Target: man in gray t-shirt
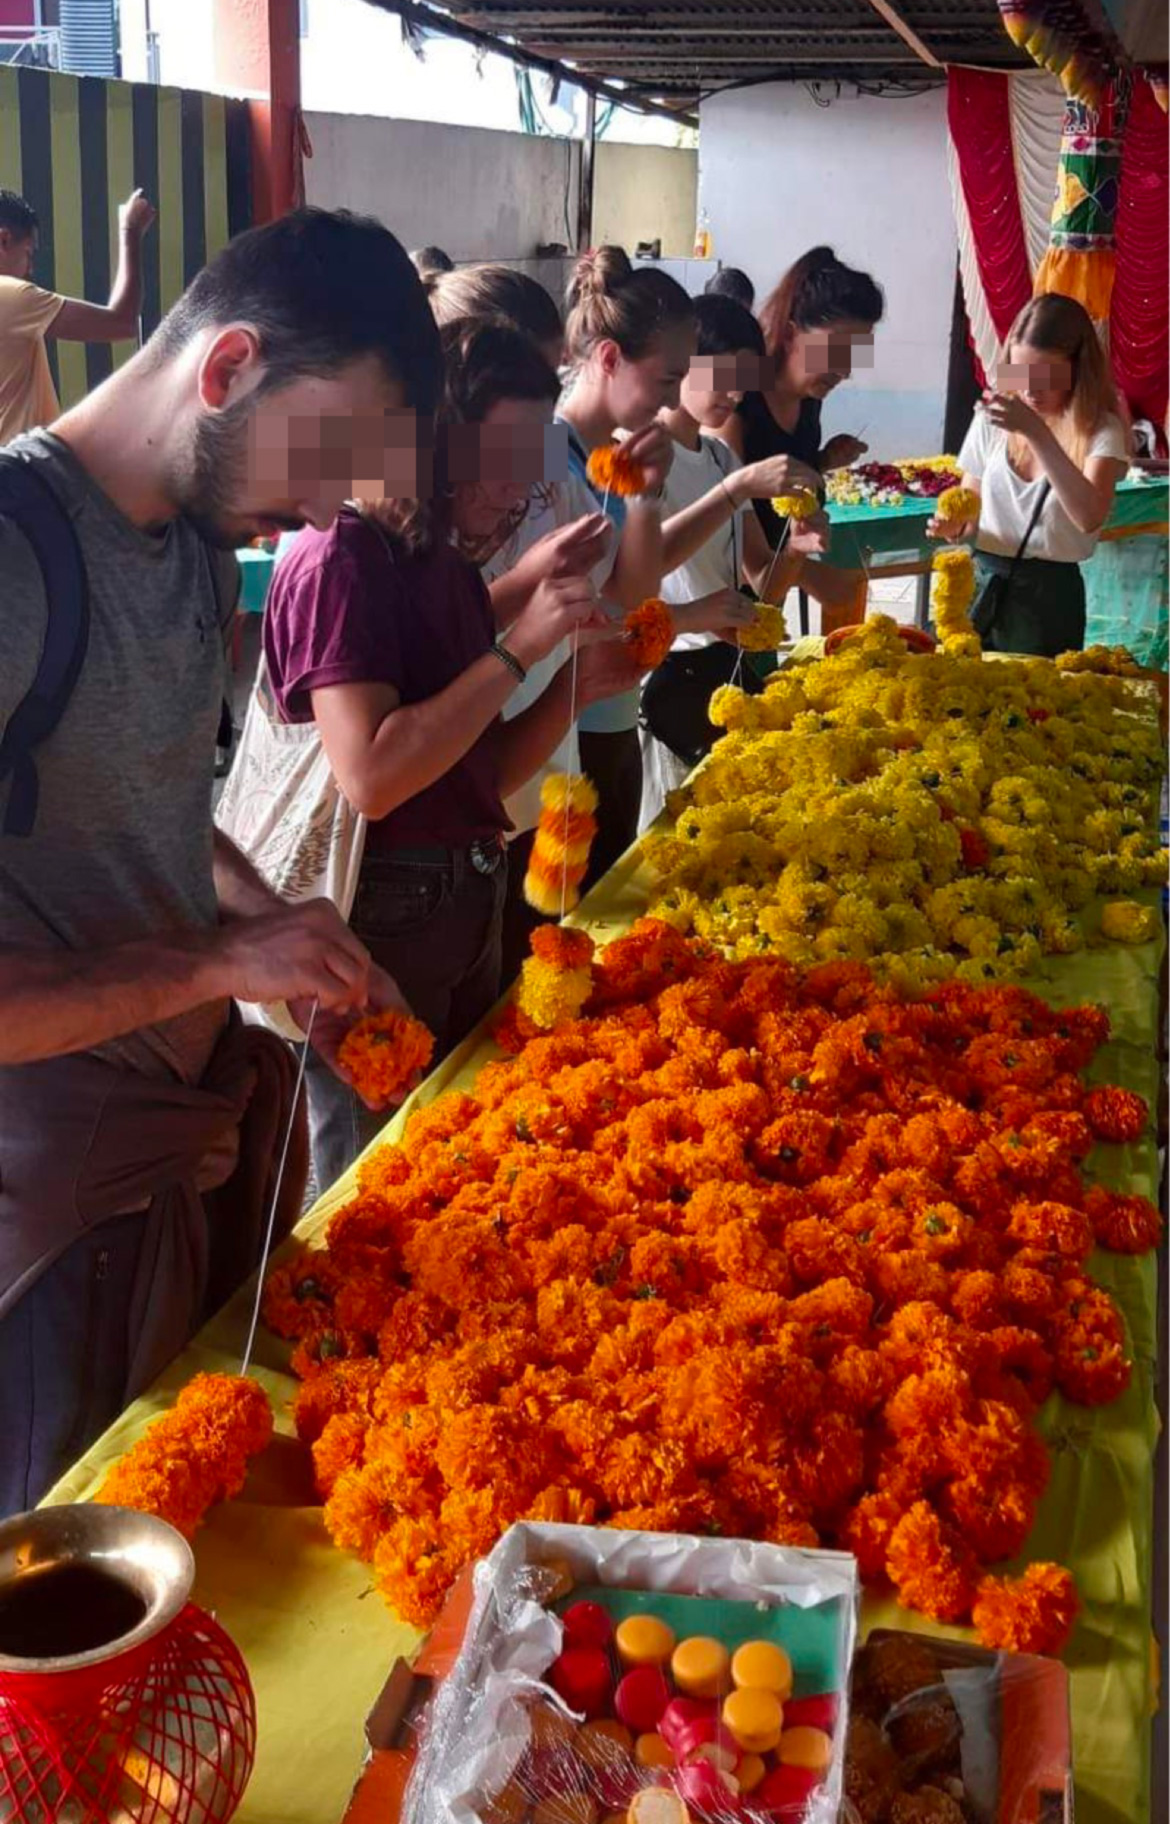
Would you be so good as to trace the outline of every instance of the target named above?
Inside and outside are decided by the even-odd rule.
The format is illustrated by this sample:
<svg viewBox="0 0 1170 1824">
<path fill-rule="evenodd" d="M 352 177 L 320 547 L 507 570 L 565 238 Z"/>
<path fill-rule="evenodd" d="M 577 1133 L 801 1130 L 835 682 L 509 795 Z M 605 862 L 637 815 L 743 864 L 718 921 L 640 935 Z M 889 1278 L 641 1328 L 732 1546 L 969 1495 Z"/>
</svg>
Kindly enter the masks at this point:
<svg viewBox="0 0 1170 1824">
<path fill-rule="evenodd" d="M 402 415 L 432 412 L 439 376 L 438 333 L 406 252 L 374 221 L 305 209 L 238 238 L 199 275 L 142 352 L 51 428 L 16 440 L 0 458 L 45 483 L 76 539 L 88 584 L 89 628 L 82 666 L 58 725 L 31 753 L 37 779 L 35 824 L 27 835 L 4 828 L 12 779 L 0 768 L 0 1514 L 28 1505 L 190 1333 L 217 1265 L 217 1235 L 191 1229 L 205 1192 L 237 1181 L 225 1110 L 243 1109 L 265 1070 L 219 1062 L 232 1037 L 231 1000 L 289 1002 L 305 1024 L 315 1001 L 314 1044 L 328 1060 L 358 1009 L 402 1003 L 328 901 L 285 907 L 211 823 L 215 736 L 225 691 L 225 630 L 234 606 L 232 547 L 287 526 L 328 525 L 345 498 L 377 477 L 385 495 L 419 491 Z M 34 683 L 55 609 L 26 533 L 0 510 L 0 736 Z M 167 1225 L 177 1212 L 188 1226 L 181 1247 Z M 198 1151 L 192 1136 L 211 1133 L 213 1157 Z M 229 1225 L 255 1215 L 228 1208 Z"/>
</svg>

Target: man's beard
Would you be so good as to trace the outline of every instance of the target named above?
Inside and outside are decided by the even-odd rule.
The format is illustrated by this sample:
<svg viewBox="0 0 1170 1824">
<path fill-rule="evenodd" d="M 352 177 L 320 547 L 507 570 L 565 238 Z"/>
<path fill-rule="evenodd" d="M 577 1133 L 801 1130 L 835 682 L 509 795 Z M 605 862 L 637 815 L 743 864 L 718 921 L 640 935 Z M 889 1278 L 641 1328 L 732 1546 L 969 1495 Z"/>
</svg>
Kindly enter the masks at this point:
<svg viewBox="0 0 1170 1824">
<path fill-rule="evenodd" d="M 222 412 L 201 414 L 197 420 L 188 463 L 175 488 L 175 496 L 183 516 L 190 521 L 205 542 L 219 549 L 235 549 L 247 535 L 241 528 L 237 504 L 248 486 L 247 424 L 252 402 L 247 400 Z"/>
</svg>

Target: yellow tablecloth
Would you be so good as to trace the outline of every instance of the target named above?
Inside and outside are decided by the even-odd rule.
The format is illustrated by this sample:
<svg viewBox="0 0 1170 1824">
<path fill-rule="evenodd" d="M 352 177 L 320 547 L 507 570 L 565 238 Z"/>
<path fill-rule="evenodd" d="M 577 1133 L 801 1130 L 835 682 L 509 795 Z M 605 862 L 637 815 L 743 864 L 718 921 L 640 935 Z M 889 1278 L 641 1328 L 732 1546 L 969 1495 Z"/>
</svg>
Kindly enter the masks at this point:
<svg viewBox="0 0 1170 1824">
<path fill-rule="evenodd" d="M 214 1511 L 196 1539 L 196 1600 L 217 1613 L 246 1656 L 258 1695 L 259 1745 L 255 1775 L 238 1816 L 242 1824 L 328 1824 L 340 1817 L 360 1763 L 363 1719 L 394 1658 L 412 1647 L 418 1636 L 386 1611 L 364 1568 L 330 1545 L 313 1501 L 306 1451 L 283 1434 L 259 1460 L 241 1498 Z M 1086 1610 L 1067 1657 L 1072 1674 L 1078 1824 L 1149 1824 L 1149 1720 L 1151 1709 L 1150 1576 L 1154 1446 L 1158 1427 L 1154 1402 L 1156 1269 L 1153 1260 L 1097 1255 L 1093 1271 L 1117 1295 L 1129 1322 L 1137 1372 L 1123 1401 L 1095 1412 L 1051 1400 L 1043 1424 L 1054 1451 L 1054 1473 L 1027 1554 L 1067 1562 L 1076 1573 Z M 1155 1057 L 1157 948 L 1102 945 L 1074 957 L 1052 958 L 1031 985 L 1055 1003 L 1100 1000 L 1111 1008 L 1114 1035 L 1091 1074 L 1136 1088 L 1153 1102 L 1158 1084 Z M 242 1293 L 207 1327 L 158 1384 L 108 1431 L 47 1497 L 55 1503 L 89 1498 L 113 1461 L 198 1369 L 238 1370 L 251 1301 Z M 649 884 L 627 857 L 583 904 L 577 919 L 603 942 L 645 909 Z M 1156 1197 L 1157 1157 L 1150 1144 L 1105 1152 L 1089 1160 L 1101 1176 Z M 288 1403 L 294 1388 L 283 1346 L 261 1331 L 255 1365 L 289 1434 Z M 425 1101 L 456 1084 L 467 1086 L 490 1049 L 475 1036 L 431 1077 L 418 1094 Z M 307 1216 L 299 1232 L 313 1234 L 350 1190 L 344 1179 Z M 906 1625 L 906 1613 L 891 1602 L 869 1602 L 867 1625 Z"/>
</svg>

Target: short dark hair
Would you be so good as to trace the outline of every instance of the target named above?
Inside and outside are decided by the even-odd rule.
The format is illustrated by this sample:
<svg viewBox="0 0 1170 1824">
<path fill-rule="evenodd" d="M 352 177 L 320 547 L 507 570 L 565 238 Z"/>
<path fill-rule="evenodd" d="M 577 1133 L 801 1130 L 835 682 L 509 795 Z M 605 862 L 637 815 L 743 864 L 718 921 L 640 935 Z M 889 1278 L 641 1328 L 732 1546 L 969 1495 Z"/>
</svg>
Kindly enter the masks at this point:
<svg viewBox="0 0 1170 1824">
<path fill-rule="evenodd" d="M 749 311 L 753 309 L 755 298 L 755 288 L 747 274 L 737 268 L 723 267 L 711 276 L 704 287 L 704 295 L 726 297 L 736 301 Z"/>
<path fill-rule="evenodd" d="M 441 390 L 442 370 L 438 331 L 421 282 L 400 242 L 375 219 L 346 212 L 304 207 L 236 237 L 197 275 L 157 328 L 150 345 L 164 359 L 174 354 L 202 329 L 243 321 L 255 327 L 266 366 L 265 392 L 307 374 L 329 374 L 360 358 L 373 356 L 402 385 L 406 403 L 428 418 L 433 414 Z"/>
<path fill-rule="evenodd" d="M 452 258 L 441 248 L 433 244 L 412 251 L 409 257 L 421 277 L 425 279 L 436 274 L 453 271 L 455 267 Z"/>
<path fill-rule="evenodd" d="M 763 333 L 758 322 L 748 309 L 728 295 L 707 293 L 695 300 L 694 314 L 697 337 L 697 355 L 730 354 L 745 350 L 761 356 L 765 353 Z"/>
<path fill-rule="evenodd" d="M 26 239 L 37 231 L 39 224 L 38 215 L 31 205 L 20 195 L 12 190 L 0 188 L 0 230 L 6 230 L 18 239 Z"/>
</svg>

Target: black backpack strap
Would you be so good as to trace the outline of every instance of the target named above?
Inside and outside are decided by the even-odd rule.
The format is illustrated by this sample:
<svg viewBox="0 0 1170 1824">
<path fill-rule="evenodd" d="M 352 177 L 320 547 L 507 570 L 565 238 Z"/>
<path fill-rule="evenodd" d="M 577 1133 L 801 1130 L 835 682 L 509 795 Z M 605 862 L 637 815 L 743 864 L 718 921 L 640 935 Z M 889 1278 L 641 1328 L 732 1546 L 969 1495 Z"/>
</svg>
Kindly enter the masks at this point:
<svg viewBox="0 0 1170 1824">
<path fill-rule="evenodd" d="M 43 646 L 33 682 L 0 735 L 0 785 L 11 780 L 1 830 L 9 836 L 30 836 L 35 825 L 39 794 L 39 780 L 33 750 L 49 739 L 62 719 L 80 674 L 88 646 L 90 618 L 87 576 L 77 537 L 68 513 L 47 481 L 37 473 L 33 461 L 10 452 L 0 452 L 0 516 L 15 525 L 31 547 L 42 575 L 47 619 Z"/>
</svg>

